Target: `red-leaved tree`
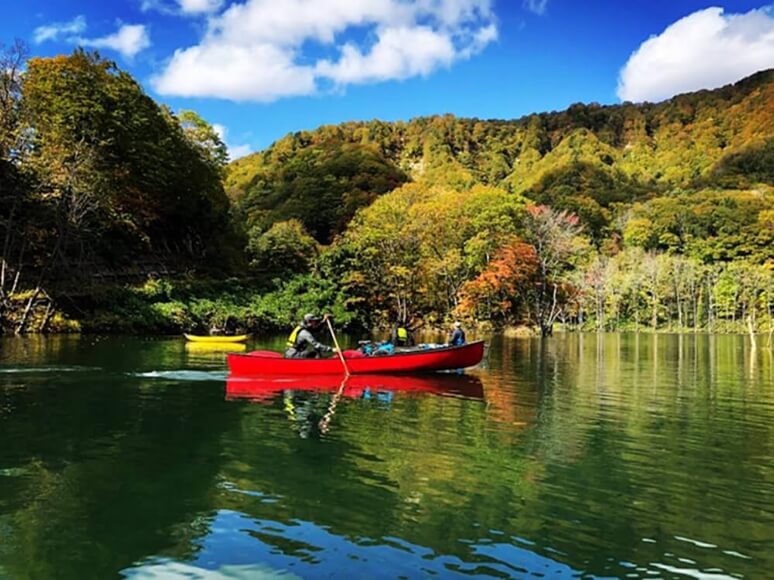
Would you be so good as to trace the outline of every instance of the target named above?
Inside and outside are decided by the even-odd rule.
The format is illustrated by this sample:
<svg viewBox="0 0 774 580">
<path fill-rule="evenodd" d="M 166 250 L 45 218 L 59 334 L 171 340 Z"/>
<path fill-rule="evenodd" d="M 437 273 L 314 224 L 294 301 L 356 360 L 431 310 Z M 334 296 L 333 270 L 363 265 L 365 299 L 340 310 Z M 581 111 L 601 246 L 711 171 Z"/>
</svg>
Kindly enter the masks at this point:
<svg viewBox="0 0 774 580">
<path fill-rule="evenodd" d="M 535 279 L 539 265 L 537 253 L 534 247 L 517 237 L 513 237 L 499 249 L 488 265 L 476 278 L 465 283 L 460 292 L 459 315 L 487 319 L 499 324 L 522 320 L 528 313 L 527 297 Z"/>
</svg>

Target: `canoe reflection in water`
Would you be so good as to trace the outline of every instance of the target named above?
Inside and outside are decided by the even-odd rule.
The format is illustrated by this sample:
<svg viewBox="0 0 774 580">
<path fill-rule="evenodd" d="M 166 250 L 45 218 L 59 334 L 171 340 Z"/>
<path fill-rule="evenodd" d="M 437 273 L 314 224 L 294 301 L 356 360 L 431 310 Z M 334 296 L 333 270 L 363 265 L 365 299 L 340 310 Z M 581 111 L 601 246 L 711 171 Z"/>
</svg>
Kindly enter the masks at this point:
<svg viewBox="0 0 774 580">
<path fill-rule="evenodd" d="M 269 404 L 281 396 L 284 408 L 303 438 L 327 433 L 338 402 L 343 398 L 369 400 L 374 400 L 384 404 L 390 404 L 397 393 L 413 394 L 422 393 L 484 400 L 483 385 L 477 376 L 453 373 L 443 374 L 437 373 L 425 375 L 357 375 L 346 378 L 327 376 L 308 376 L 249 378 L 228 376 L 226 388 L 226 400 L 241 400 Z"/>
</svg>

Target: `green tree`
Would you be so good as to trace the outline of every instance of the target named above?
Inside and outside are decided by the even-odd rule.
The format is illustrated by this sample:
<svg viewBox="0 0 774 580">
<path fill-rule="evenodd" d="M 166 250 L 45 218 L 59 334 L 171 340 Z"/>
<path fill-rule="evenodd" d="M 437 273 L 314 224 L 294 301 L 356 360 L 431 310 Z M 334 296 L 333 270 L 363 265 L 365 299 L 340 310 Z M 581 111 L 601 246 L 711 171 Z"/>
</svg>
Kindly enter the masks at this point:
<svg viewBox="0 0 774 580">
<path fill-rule="evenodd" d="M 23 254 L 26 241 L 30 232 L 27 227 L 30 219 L 34 219 L 33 212 L 28 203 L 28 182 L 20 167 L 27 150 L 26 144 L 27 140 L 21 119 L 21 83 L 23 67 L 27 51 L 26 47 L 20 40 L 9 47 L 0 46 L 0 238 L 2 244 L 0 258 L 0 309 L 5 310 L 8 306 L 7 296 L 15 287 L 20 266 L 18 256 Z"/>
<path fill-rule="evenodd" d="M 181 126 L 187 138 L 201 151 L 203 156 L 212 166 L 218 172 L 224 174 L 226 166 L 228 162 L 228 153 L 227 148 L 220 136 L 211 125 L 204 120 L 200 115 L 193 111 L 187 110 L 179 111 L 178 118 Z"/>
<path fill-rule="evenodd" d="M 430 188 L 428 197 L 412 206 L 410 212 L 411 224 L 409 228 L 420 241 L 420 258 L 419 265 L 428 293 L 429 307 L 443 315 L 450 313 L 459 305 L 458 294 L 464 283 L 477 275 L 487 264 L 500 247 L 517 232 L 524 214 L 525 200 L 520 196 L 500 189 L 478 185 L 467 191 L 455 191 L 440 187 Z"/>
<path fill-rule="evenodd" d="M 252 232 L 256 233 L 255 237 L 249 237 L 248 250 L 252 257 L 251 264 L 255 269 L 271 276 L 285 276 L 289 274 L 307 273 L 318 253 L 318 244 L 306 231 L 299 220 L 289 220 L 282 222 L 276 222 L 266 233 Z"/>
<path fill-rule="evenodd" d="M 262 155 L 252 156 L 235 167 L 241 167 L 247 164 L 255 164 L 254 173 L 244 193 L 235 193 L 241 214 L 245 216 L 247 229 L 268 229 L 275 221 L 298 219 L 316 240 L 326 244 L 343 231 L 357 210 L 372 203 L 378 196 L 396 188 L 408 179 L 406 175 L 381 155 L 374 146 L 333 142 L 316 144 L 280 155 L 272 149 Z M 279 164 L 271 161 L 276 158 L 283 159 Z"/>
<path fill-rule="evenodd" d="M 427 192 L 418 185 L 409 184 L 389 194 L 381 197 L 369 207 L 358 213 L 340 243 L 346 246 L 352 257 L 352 268 L 347 277 L 347 282 L 353 289 L 358 287 L 364 294 L 359 297 L 386 317 L 395 316 L 406 321 L 421 308 L 425 293 L 420 273 L 421 241 L 416 229 L 411 227 L 411 207 L 419 201 L 427 198 Z"/>
<path fill-rule="evenodd" d="M 243 245 L 229 224 L 229 203 L 222 186 L 220 172 L 189 138 L 176 118 L 153 102 L 130 76 L 96 54 L 77 50 L 72 55 L 29 59 L 22 81 L 19 106 L 19 133 L 33 137 L 28 151 L 16 165 L 25 176 L 26 193 L 36 216 L 33 236 L 28 235 L 26 286 L 34 289 L 16 330 L 23 331 L 38 294 L 46 294 L 42 286 L 76 285 L 94 271 L 142 263 L 143 256 L 154 261 L 222 268 L 232 263 L 233 249 Z"/>
<path fill-rule="evenodd" d="M 224 241 L 229 237 L 228 215 L 229 204 L 222 187 L 219 173 L 198 145 L 193 144 L 176 118 L 153 102 L 130 76 L 96 54 L 79 51 L 69 56 L 30 59 L 24 83 L 24 108 L 28 125 L 34 127 L 35 145 L 30 164 L 42 182 L 41 194 L 60 201 L 60 208 L 79 216 L 78 233 L 81 238 L 88 232 L 103 242 L 86 246 L 110 260 L 134 259 L 138 251 L 175 253 L 179 255 L 214 257 L 222 254 Z"/>
</svg>

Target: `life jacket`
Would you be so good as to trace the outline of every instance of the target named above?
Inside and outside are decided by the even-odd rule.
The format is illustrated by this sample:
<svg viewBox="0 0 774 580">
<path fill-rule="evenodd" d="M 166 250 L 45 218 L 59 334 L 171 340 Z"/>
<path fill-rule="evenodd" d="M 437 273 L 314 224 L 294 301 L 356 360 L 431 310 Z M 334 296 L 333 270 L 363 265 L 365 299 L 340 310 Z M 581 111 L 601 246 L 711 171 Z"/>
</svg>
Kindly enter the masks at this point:
<svg viewBox="0 0 774 580">
<path fill-rule="evenodd" d="M 408 341 L 408 331 L 404 326 L 403 328 L 402 326 L 397 328 L 397 339 L 401 341 Z"/>
<path fill-rule="evenodd" d="M 302 325 L 297 325 L 294 329 L 290 334 L 286 343 L 286 348 L 295 348 L 297 337 L 299 333 L 302 329 Z"/>
</svg>

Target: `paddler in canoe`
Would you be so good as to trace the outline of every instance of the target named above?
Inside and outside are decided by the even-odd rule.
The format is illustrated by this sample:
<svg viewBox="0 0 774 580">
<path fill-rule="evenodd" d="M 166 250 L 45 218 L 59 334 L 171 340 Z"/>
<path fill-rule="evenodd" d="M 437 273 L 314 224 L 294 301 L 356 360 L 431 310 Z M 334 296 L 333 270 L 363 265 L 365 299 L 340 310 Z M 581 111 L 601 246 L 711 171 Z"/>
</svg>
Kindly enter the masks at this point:
<svg viewBox="0 0 774 580">
<path fill-rule="evenodd" d="M 320 358 L 323 353 L 338 353 L 336 349 L 322 343 L 316 339 L 315 334 L 320 328 L 323 321 L 327 321 L 331 316 L 327 314 L 322 318 L 317 315 L 309 313 L 305 315 L 301 324 L 295 327 L 289 336 L 286 345 L 285 358 L 299 358 L 303 359 Z"/>
<path fill-rule="evenodd" d="M 397 321 L 393 328 L 391 335 L 391 343 L 396 347 L 407 347 L 414 346 L 414 339 L 413 334 L 414 330 L 404 321 Z"/>
</svg>

